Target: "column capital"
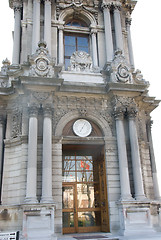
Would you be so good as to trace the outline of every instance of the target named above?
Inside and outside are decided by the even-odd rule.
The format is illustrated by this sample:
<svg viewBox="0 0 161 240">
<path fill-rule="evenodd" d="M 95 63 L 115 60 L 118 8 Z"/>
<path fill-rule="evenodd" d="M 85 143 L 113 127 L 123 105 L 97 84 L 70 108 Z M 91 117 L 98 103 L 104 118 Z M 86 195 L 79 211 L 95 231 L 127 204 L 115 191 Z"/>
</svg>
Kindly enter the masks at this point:
<svg viewBox="0 0 161 240">
<path fill-rule="evenodd" d="M 104 11 L 104 9 L 109 9 L 110 10 L 112 5 L 111 5 L 110 1 L 109 3 L 102 3 L 101 7 Z"/>
<path fill-rule="evenodd" d="M 97 34 L 97 29 L 96 29 L 92 27 L 91 28 L 91 33 L 90 31 L 91 35 L 93 34 Z"/>
<path fill-rule="evenodd" d="M 115 108 L 113 113 L 115 120 L 123 120 L 124 116 L 126 110 L 122 107 L 119 107 Z"/>
<path fill-rule="evenodd" d="M 30 106 L 29 109 L 29 116 L 32 117 L 37 117 L 38 113 L 38 107 L 34 105 L 32 106 Z"/>
<path fill-rule="evenodd" d="M 13 5 L 14 12 L 21 12 L 22 8 L 22 2 L 20 1 L 15 1 L 14 0 Z"/>
<path fill-rule="evenodd" d="M 119 2 L 112 2 L 112 7 L 113 5 L 114 10 L 119 10 L 120 12 L 122 4 Z"/>
<path fill-rule="evenodd" d="M 59 31 L 62 30 L 63 31 L 64 30 L 64 26 L 63 25 L 59 25 L 58 27 Z"/>
<path fill-rule="evenodd" d="M 52 107 L 48 106 L 47 106 L 43 108 L 43 113 L 45 117 L 50 117 L 51 119 L 53 111 Z"/>
<path fill-rule="evenodd" d="M 137 108 L 131 108 L 127 110 L 127 115 L 129 119 L 135 119 L 137 115 L 138 111 Z"/>
</svg>

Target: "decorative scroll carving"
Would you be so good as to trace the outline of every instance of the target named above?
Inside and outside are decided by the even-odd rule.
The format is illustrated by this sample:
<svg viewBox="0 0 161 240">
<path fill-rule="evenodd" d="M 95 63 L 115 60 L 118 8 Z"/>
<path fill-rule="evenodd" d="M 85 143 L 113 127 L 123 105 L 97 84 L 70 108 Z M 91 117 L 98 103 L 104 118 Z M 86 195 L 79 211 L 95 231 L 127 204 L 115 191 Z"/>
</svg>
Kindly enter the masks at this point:
<svg viewBox="0 0 161 240">
<path fill-rule="evenodd" d="M 130 81 L 131 80 L 128 67 L 125 65 L 121 63 L 118 67 L 117 70 L 116 76 L 117 80 L 124 83 Z"/>
<path fill-rule="evenodd" d="M 111 81 L 114 82 L 131 83 L 132 81 L 132 76 L 130 67 L 122 53 L 122 50 L 119 49 L 115 51 L 115 54 L 114 59 L 111 65 Z"/>
<path fill-rule="evenodd" d="M 149 82 L 144 80 L 143 77 L 143 76 L 140 70 L 138 69 L 134 72 L 133 73 L 133 79 L 134 83 L 141 84 L 145 84 L 149 85 Z"/>
<path fill-rule="evenodd" d="M 82 72 L 88 72 L 92 71 L 92 60 L 91 56 L 87 53 L 83 51 L 77 51 L 73 53 L 70 59 L 70 61 L 71 67 L 70 65 L 69 70 L 73 71 Z"/>
<path fill-rule="evenodd" d="M 29 61 L 31 65 L 30 70 L 30 76 L 50 77 L 53 77 L 54 75 L 54 70 L 53 66 L 55 65 L 55 60 L 52 59 L 49 54 L 46 43 L 44 41 L 40 41 L 38 45 L 38 47 L 35 54 L 34 54 L 29 57 Z"/>
</svg>

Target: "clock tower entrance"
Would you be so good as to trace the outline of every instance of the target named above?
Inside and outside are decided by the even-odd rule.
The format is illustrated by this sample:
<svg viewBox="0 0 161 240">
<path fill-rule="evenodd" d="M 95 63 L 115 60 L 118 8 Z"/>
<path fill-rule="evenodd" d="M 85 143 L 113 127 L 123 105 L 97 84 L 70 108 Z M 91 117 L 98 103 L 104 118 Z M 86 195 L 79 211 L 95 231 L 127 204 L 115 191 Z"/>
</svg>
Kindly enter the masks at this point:
<svg viewBox="0 0 161 240">
<path fill-rule="evenodd" d="M 63 197 L 62 203 L 63 205 L 63 233 L 86 232 L 109 231 L 108 211 L 107 200 L 107 193 L 106 178 L 105 169 L 104 154 L 102 154 L 103 146 L 89 145 L 64 145 L 63 148 L 62 172 L 63 178 L 63 191 L 62 189 Z"/>
</svg>

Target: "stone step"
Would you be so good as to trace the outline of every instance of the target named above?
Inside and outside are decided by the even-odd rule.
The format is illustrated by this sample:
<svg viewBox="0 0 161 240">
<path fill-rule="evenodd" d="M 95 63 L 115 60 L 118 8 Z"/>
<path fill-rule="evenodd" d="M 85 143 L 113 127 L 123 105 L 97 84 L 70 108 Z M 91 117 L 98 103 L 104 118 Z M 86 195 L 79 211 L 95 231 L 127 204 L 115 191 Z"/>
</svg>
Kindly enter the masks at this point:
<svg viewBox="0 0 161 240">
<path fill-rule="evenodd" d="M 67 235 L 69 236 L 65 235 L 57 238 L 59 239 L 57 240 L 119 240 L 119 238 L 118 237 L 114 237 L 109 234 L 110 235 L 100 235 L 96 234 L 98 235 L 94 234 L 96 235 L 92 234 L 88 234 L 84 235 L 76 234 L 78 235 Z"/>
</svg>

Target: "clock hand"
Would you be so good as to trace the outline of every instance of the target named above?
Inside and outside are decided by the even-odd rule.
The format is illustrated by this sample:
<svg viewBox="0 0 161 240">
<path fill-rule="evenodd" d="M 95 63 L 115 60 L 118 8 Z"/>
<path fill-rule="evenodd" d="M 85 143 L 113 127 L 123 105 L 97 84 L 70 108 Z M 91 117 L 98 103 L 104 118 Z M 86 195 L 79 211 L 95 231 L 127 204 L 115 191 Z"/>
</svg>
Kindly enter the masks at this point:
<svg viewBox="0 0 161 240">
<path fill-rule="evenodd" d="M 85 123 L 84 123 L 80 131 L 81 133 L 85 125 Z"/>
</svg>

